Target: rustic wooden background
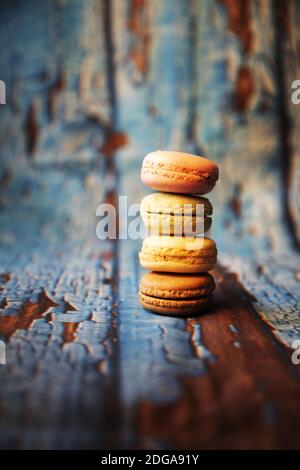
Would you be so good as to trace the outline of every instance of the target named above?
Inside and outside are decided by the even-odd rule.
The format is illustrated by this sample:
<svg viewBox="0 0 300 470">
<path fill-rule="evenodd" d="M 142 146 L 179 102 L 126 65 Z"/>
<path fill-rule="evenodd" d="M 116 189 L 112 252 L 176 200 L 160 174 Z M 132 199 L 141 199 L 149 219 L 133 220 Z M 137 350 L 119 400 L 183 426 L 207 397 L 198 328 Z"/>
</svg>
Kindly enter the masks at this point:
<svg viewBox="0 0 300 470">
<path fill-rule="evenodd" d="M 0 219 L 1 235 L 0 264 L 0 334 L 7 347 L 7 366 L 0 365 L 0 448 L 155 448 L 300 448 L 300 368 L 291 361 L 293 341 L 300 338 L 300 226 L 299 207 L 300 162 L 299 155 L 300 106 L 291 104 L 291 81 L 300 78 L 300 2 L 289 0 L 2 0 L 0 8 L 0 78 L 7 84 L 7 104 L 0 106 L 0 145 L 1 167 Z M 211 198 L 215 211 L 212 235 L 219 247 L 219 264 L 215 272 L 218 283 L 215 306 L 210 314 L 187 320 L 156 316 L 141 309 L 136 295 L 140 270 L 136 259 L 140 241 L 99 241 L 95 236 L 97 206 L 102 202 L 116 202 L 120 193 L 137 203 L 147 191 L 138 180 L 143 154 L 156 148 L 169 148 L 203 154 L 218 162 L 221 178 Z"/>
</svg>

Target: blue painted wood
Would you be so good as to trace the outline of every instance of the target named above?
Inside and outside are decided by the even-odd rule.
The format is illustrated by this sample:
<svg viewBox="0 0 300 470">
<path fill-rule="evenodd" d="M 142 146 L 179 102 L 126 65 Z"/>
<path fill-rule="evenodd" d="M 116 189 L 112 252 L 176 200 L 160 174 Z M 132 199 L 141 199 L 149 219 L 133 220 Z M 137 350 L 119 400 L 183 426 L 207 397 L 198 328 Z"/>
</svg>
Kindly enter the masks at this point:
<svg viewBox="0 0 300 470">
<path fill-rule="evenodd" d="M 294 430 L 292 416 L 296 419 L 297 380 L 290 375 L 290 358 L 282 365 L 276 354 L 280 346 L 270 349 L 272 335 L 288 346 L 299 337 L 299 255 L 294 248 L 284 213 L 283 194 L 288 191 L 289 208 L 297 221 L 297 171 L 291 172 L 290 187 L 283 177 L 284 158 L 279 121 L 282 110 L 281 84 L 275 64 L 278 39 L 271 2 L 245 2 L 252 7 L 244 18 L 236 2 L 198 0 L 150 2 L 81 0 L 30 2 L 2 2 L 0 21 L 0 71 L 8 89 L 7 105 L 0 105 L 1 168 L 0 335 L 7 343 L 7 366 L 0 366 L 0 410 L 4 417 L 0 447 L 17 448 L 105 448 L 141 446 L 165 448 L 161 407 L 174 406 L 175 425 L 170 427 L 171 443 L 180 445 L 173 431 L 181 428 L 186 443 L 210 444 L 259 443 L 275 447 L 284 440 L 274 423 L 278 419 L 282 430 Z M 171 148 L 205 154 L 219 163 L 221 178 L 211 198 L 215 211 L 212 235 L 218 243 L 221 272 L 218 276 L 220 289 L 236 298 L 229 307 L 218 307 L 219 318 L 212 315 L 196 321 L 154 316 L 140 308 L 137 298 L 140 270 L 137 260 L 139 241 L 102 242 L 95 237 L 97 204 L 115 200 L 116 193 L 128 196 L 130 202 L 138 202 L 147 192 L 138 179 L 143 154 L 156 148 Z M 293 24 L 285 39 L 286 52 L 283 67 L 290 80 L 289 58 L 297 55 L 292 46 L 299 34 Z M 245 422 L 253 415 L 256 420 L 250 434 L 235 421 L 234 407 Z M 199 436 L 197 442 L 186 430 L 179 417 L 191 418 Z M 290 130 L 289 138 L 293 143 L 292 168 L 298 166 L 297 132 Z M 286 384 L 286 402 L 292 403 L 287 411 L 282 404 L 280 383 Z M 280 371 L 278 377 L 260 373 L 261 363 L 263 372 L 271 365 Z M 224 442 L 217 432 L 222 427 L 234 430 Z M 224 267 L 235 274 L 233 290 Z M 266 337 L 258 320 L 260 315 L 267 326 Z M 297 124 L 299 111 L 288 106 Z M 253 324 L 250 320 L 249 305 L 255 307 Z M 233 8 L 238 10 L 237 23 L 232 23 Z M 197 425 L 205 421 L 206 436 Z M 250 372 L 247 360 L 256 358 Z M 267 392 L 256 389 L 259 381 Z M 238 294 L 247 299 L 237 304 Z M 232 376 L 232 388 L 226 389 Z M 194 407 L 189 408 L 190 396 Z"/>
<path fill-rule="evenodd" d="M 221 178 L 213 194 L 209 195 L 215 210 L 212 234 L 218 245 L 220 263 L 239 278 L 248 292 L 240 292 L 248 305 L 255 307 L 256 315 L 266 321 L 278 339 L 290 346 L 298 337 L 297 320 L 299 301 L 297 273 L 299 264 L 299 254 L 291 248 L 291 238 L 282 217 L 282 195 L 278 189 L 282 186 L 280 140 L 278 131 L 279 91 L 272 62 L 275 51 L 275 41 L 270 4 L 260 17 L 258 10 L 251 21 L 251 27 L 260 35 L 257 48 L 245 57 L 239 38 L 226 28 L 227 12 L 216 2 L 177 2 L 175 10 L 180 10 L 180 15 L 173 15 L 173 5 L 166 2 L 159 10 L 153 3 L 147 6 L 154 36 L 149 61 L 149 79 L 138 86 L 132 82 L 125 66 L 127 16 L 115 18 L 116 28 L 121 28 L 117 49 L 117 82 L 119 86 L 118 106 L 119 126 L 130 134 L 130 142 L 118 155 L 118 168 L 122 176 L 120 192 L 134 202 L 141 199 L 147 191 L 139 181 L 140 163 L 146 151 L 161 148 L 173 148 L 201 153 L 219 162 Z M 199 423 L 205 422 L 207 414 L 201 405 L 203 401 L 217 413 L 206 426 L 217 426 L 222 406 L 221 391 L 219 401 L 214 396 L 214 366 L 232 377 L 231 395 L 240 416 L 247 414 L 255 416 L 259 405 L 247 412 L 239 400 L 244 403 L 256 394 L 255 385 L 241 386 L 243 372 L 248 377 L 242 361 L 238 365 L 237 378 L 229 363 L 231 353 L 236 361 L 238 353 L 230 352 L 231 348 L 240 350 L 251 362 L 255 351 L 260 349 L 262 343 L 250 335 L 249 343 L 253 342 L 253 351 L 249 354 L 243 331 L 249 330 L 245 324 L 226 343 L 225 325 L 219 326 L 218 319 L 212 320 L 212 328 L 223 347 L 217 347 L 210 335 L 205 334 L 209 319 L 194 323 L 191 330 L 183 320 L 152 318 L 137 304 L 139 270 L 137 266 L 137 245 L 122 242 L 120 246 L 120 287 L 121 291 L 120 318 L 121 364 L 124 397 L 129 404 L 140 398 L 140 420 L 142 445 L 160 446 L 163 441 L 168 449 L 173 446 L 216 446 L 193 420 L 195 410 L 188 403 L 191 396 L 200 396 L 198 403 Z M 275 425 L 270 426 L 271 438 L 264 427 L 269 425 L 270 408 L 290 424 L 291 419 L 285 407 L 279 411 L 278 392 L 280 380 L 272 380 L 274 394 L 261 406 L 263 432 L 258 430 L 260 419 L 256 418 L 256 436 L 251 437 L 239 427 L 233 441 L 235 446 L 276 446 Z M 238 76 L 242 67 L 249 67 L 249 73 L 255 83 L 245 110 L 233 110 L 233 96 L 239 83 Z M 178 377 L 183 365 L 184 376 L 196 376 L 198 381 L 186 391 Z M 195 426 L 198 438 L 190 435 L 183 422 Z M 267 390 L 266 377 L 256 377 L 253 384 L 262 381 Z M 269 357 L 278 353 L 264 350 L 261 355 Z M 130 405 L 129 417 L 136 413 L 136 406 Z M 174 405 L 155 405 L 177 399 Z M 174 51 L 164 59 L 165 47 Z M 174 357 L 174 332 L 178 340 Z M 267 42 L 263 36 L 263 31 L 270 31 Z M 237 309 L 232 312 L 232 322 L 239 313 Z M 158 335 L 157 324 L 166 334 Z M 196 11 L 198 15 L 196 25 L 192 22 Z M 187 84 L 192 75 L 192 88 Z M 218 336 L 219 327 L 225 337 Z M 289 356 L 285 367 L 292 363 Z M 200 356 L 194 356 L 195 351 L 201 351 Z M 234 389 L 239 391 L 234 401 Z M 265 101 L 269 110 L 263 111 Z M 269 364 L 266 368 L 281 367 Z M 220 446 L 229 445 L 222 440 Z M 196 337 L 196 345 L 190 341 Z M 180 349 L 180 357 L 175 356 Z"/>
<path fill-rule="evenodd" d="M 5 2 L 1 16 L 2 49 L 1 62 L 9 92 L 6 106 L 1 107 L 1 215 L 1 308 L 0 333 L 7 346 L 7 366 L 1 366 L 1 410 L 5 410 L 5 431 L 1 439 L 1 447 L 40 448 L 104 447 L 112 428 L 106 429 L 100 424 L 105 414 L 109 420 L 107 392 L 112 398 L 116 372 L 111 369 L 111 352 L 113 348 L 114 263 L 111 243 L 99 242 L 96 237 L 96 208 L 111 190 L 106 164 L 99 152 L 106 140 L 106 129 L 110 127 L 110 103 L 106 80 L 105 39 L 103 27 L 103 5 L 97 2 L 78 2 Z M 25 415 L 30 416 L 30 426 L 24 424 Z M 96 30 L 98 35 L 97 44 L 93 38 Z"/>
<path fill-rule="evenodd" d="M 273 59 L 276 53 L 276 32 L 273 22 L 271 1 L 265 7 L 254 5 L 249 27 L 253 36 L 254 49 L 245 54 L 242 31 L 240 37 L 227 27 L 229 12 L 216 1 L 178 2 L 174 8 L 166 1 L 160 10 L 149 4 L 148 9 L 154 34 L 149 63 L 149 79 L 144 85 L 137 87 L 129 79 L 124 63 L 125 48 L 123 39 L 118 46 L 117 74 L 119 86 L 119 111 L 120 127 L 131 130 L 130 144 L 119 153 L 120 173 L 128 172 L 133 181 L 123 186 L 123 193 L 130 191 L 136 201 L 140 185 L 138 178 L 142 156 L 148 151 L 159 148 L 199 151 L 216 161 L 220 167 L 220 180 L 210 198 L 214 207 L 214 216 L 212 234 L 218 245 L 220 262 L 230 270 L 239 274 L 250 293 L 258 299 L 254 305 L 275 330 L 277 336 L 289 346 L 299 335 L 295 319 L 299 303 L 298 290 L 299 254 L 292 247 L 292 242 L 282 203 L 283 193 L 290 190 L 282 175 L 282 152 L 279 128 L 280 103 L 280 91 Z M 238 88 L 240 71 L 247 71 L 245 81 L 254 82 L 246 85 L 246 97 Z M 116 22 L 122 33 L 119 37 L 126 35 L 126 16 L 122 23 L 119 17 Z M 246 103 L 242 110 L 234 109 L 236 99 Z M 299 210 L 294 200 L 294 217 L 299 219 Z M 193 132 L 189 134 L 191 114 L 193 119 Z M 292 180 L 295 188 L 296 170 Z M 294 162 L 299 160 L 295 151 Z M 197 13 L 198 21 L 192 23 Z M 193 76 L 192 88 L 188 86 Z"/>
</svg>

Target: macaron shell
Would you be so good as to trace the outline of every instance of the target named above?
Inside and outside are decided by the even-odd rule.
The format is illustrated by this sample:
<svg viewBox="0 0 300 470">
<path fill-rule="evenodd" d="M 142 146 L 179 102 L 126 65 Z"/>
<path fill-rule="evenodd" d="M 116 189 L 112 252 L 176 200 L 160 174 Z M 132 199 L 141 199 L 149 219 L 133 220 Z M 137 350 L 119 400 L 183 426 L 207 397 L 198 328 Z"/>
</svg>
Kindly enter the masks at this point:
<svg viewBox="0 0 300 470">
<path fill-rule="evenodd" d="M 162 193 L 155 193 L 149 194 L 142 199 L 140 207 L 141 212 L 146 212 L 160 214 L 164 214 L 195 215 L 199 205 L 203 205 L 203 212 L 206 217 L 212 215 L 213 211 L 212 205 L 208 199 L 203 197 L 178 194 Z"/>
<path fill-rule="evenodd" d="M 207 310 L 211 307 L 213 300 L 212 294 L 198 299 L 179 300 L 165 299 L 159 299 L 154 297 L 148 296 L 140 292 L 139 297 L 141 305 L 145 308 L 155 313 L 167 315 L 173 314 L 174 315 L 189 315 L 201 313 Z"/>
<path fill-rule="evenodd" d="M 170 151 L 158 151 L 147 154 L 144 159 L 142 167 L 141 176 L 142 181 L 148 186 L 159 191 L 175 193 L 196 194 L 205 194 L 210 192 L 218 179 L 219 174 L 217 165 L 213 162 L 205 158 L 186 153 Z"/>
<path fill-rule="evenodd" d="M 144 294 L 152 297 L 174 299 L 184 299 L 202 297 L 211 294 L 215 288 L 215 282 L 213 277 L 209 273 L 195 274 L 182 274 L 168 273 L 168 274 L 156 272 L 151 272 L 143 275 L 140 281 L 140 292 Z"/>
</svg>

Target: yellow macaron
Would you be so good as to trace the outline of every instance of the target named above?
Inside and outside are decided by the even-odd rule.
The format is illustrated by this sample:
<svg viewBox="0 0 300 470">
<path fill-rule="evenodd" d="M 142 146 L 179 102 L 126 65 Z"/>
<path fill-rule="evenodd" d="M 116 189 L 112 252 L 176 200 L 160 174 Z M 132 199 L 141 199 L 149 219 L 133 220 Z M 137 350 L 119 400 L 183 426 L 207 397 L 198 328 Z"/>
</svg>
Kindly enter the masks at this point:
<svg viewBox="0 0 300 470">
<path fill-rule="evenodd" d="M 139 254 L 140 263 L 145 268 L 154 271 L 182 273 L 196 273 L 205 272 L 213 269 L 216 263 L 217 253 L 215 242 L 211 239 L 207 237 L 187 237 L 163 236 L 151 236 L 146 238 L 143 242 L 142 250 Z"/>
<path fill-rule="evenodd" d="M 169 193 L 153 193 L 144 197 L 141 203 L 140 210 L 141 216 L 146 227 L 150 235 L 182 235 L 201 234 L 207 232 L 211 226 L 211 217 L 213 210 L 209 200 L 203 197 L 191 196 Z"/>
</svg>

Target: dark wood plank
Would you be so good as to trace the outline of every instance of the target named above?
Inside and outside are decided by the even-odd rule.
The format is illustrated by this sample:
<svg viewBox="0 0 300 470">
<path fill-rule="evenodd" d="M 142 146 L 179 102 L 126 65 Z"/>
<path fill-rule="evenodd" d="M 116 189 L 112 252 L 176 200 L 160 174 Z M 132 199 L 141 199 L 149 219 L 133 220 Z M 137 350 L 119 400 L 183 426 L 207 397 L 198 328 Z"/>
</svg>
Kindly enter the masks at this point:
<svg viewBox="0 0 300 470">
<path fill-rule="evenodd" d="M 276 24 L 277 40 L 276 56 L 277 72 L 281 101 L 279 117 L 279 121 L 281 136 L 282 182 L 283 200 L 284 211 L 283 215 L 292 236 L 292 240 L 296 249 L 300 250 L 300 237 L 299 220 L 300 212 L 298 196 L 299 192 L 299 139 L 298 134 L 300 114 L 299 109 L 299 105 L 293 103 L 292 95 L 295 90 L 292 87 L 293 82 L 299 79 L 300 72 L 299 49 L 299 2 L 291 0 L 286 2 L 274 2 L 274 16 Z"/>
<path fill-rule="evenodd" d="M 245 294 L 244 289 L 237 280 L 236 276 L 220 268 L 216 273 L 218 284 L 215 305 L 211 312 L 196 319 L 187 320 L 188 325 L 199 324 L 202 334 L 202 341 L 212 354 L 205 362 L 205 373 L 196 378 L 180 377 L 183 391 L 178 400 L 165 404 L 149 401 L 141 401 L 137 407 L 137 422 L 140 448 L 219 449 L 255 449 L 298 448 L 300 441 L 298 426 L 299 416 L 297 404 L 300 393 L 299 371 L 291 365 L 291 352 L 278 344 L 252 308 Z"/>
</svg>

